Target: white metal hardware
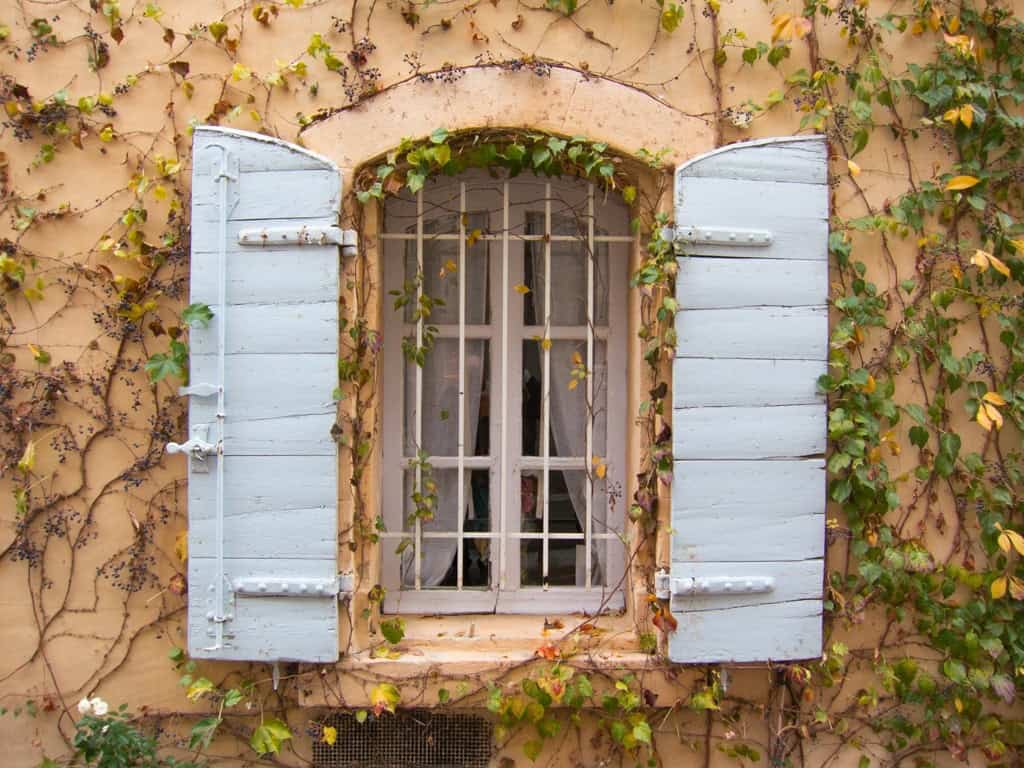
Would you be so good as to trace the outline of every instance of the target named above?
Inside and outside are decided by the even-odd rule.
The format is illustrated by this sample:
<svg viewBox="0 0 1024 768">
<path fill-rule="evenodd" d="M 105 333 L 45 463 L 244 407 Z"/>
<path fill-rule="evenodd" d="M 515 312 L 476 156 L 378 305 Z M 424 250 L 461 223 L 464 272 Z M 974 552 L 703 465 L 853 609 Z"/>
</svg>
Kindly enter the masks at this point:
<svg viewBox="0 0 1024 768">
<path fill-rule="evenodd" d="M 169 454 L 187 453 L 190 457 L 190 468 L 192 472 L 205 474 L 209 471 L 205 460 L 207 456 L 221 453 L 221 445 L 208 442 L 209 424 L 195 424 L 191 430 L 190 439 L 183 443 L 168 442 L 166 449 Z"/>
<path fill-rule="evenodd" d="M 339 578 L 282 577 L 278 576 L 269 577 L 251 576 L 235 579 L 232 584 L 232 588 L 237 595 L 256 597 L 294 597 L 299 598 L 310 597 L 315 598 L 335 596 L 339 593 Z"/>
<path fill-rule="evenodd" d="M 355 230 L 343 230 L 335 225 L 323 226 L 298 225 L 274 227 L 244 228 L 239 231 L 238 244 L 245 246 L 303 245 L 323 246 L 332 244 L 341 246 L 343 255 L 355 256 L 357 245 L 357 234 Z"/>
<path fill-rule="evenodd" d="M 741 577 L 719 576 L 717 577 L 688 577 L 671 579 L 671 593 L 672 597 L 724 595 L 738 595 L 764 593 L 774 591 L 775 581 L 773 577 Z"/>
<path fill-rule="evenodd" d="M 682 245 L 709 245 L 743 247 L 769 247 L 773 241 L 773 233 L 768 230 L 689 225 L 678 225 L 674 229 L 667 227 L 662 230 L 663 238 L 674 242 L 677 248 Z"/>
<path fill-rule="evenodd" d="M 654 576 L 654 590 L 655 596 L 659 599 L 669 599 L 671 596 L 671 589 L 670 572 L 664 568 L 657 571 Z"/>
<path fill-rule="evenodd" d="M 218 394 L 220 387 L 217 385 L 206 383 L 198 384 L 180 387 L 177 393 L 181 396 L 193 396 L 206 397 Z"/>
</svg>

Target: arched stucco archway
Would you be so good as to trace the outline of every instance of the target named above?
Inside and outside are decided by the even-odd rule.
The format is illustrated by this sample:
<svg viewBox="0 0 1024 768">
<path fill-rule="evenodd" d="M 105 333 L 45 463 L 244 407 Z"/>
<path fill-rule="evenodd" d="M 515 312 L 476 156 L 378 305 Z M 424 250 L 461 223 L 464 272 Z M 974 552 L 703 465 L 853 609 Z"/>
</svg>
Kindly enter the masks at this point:
<svg viewBox="0 0 1024 768">
<path fill-rule="evenodd" d="M 714 148 L 714 130 L 708 116 L 687 114 L 636 88 L 562 66 L 546 66 L 543 75 L 527 69 L 511 71 L 496 65 L 462 68 L 455 83 L 414 78 L 387 89 L 363 102 L 340 110 L 302 132 L 303 144 L 331 158 L 344 169 L 351 169 L 399 145 L 403 137 L 425 137 L 440 126 L 452 131 L 484 127 L 524 128 L 565 135 L 583 135 L 592 140 L 605 142 L 627 156 L 644 147 L 652 151 L 667 149 L 666 161 L 677 162 Z"/>
</svg>

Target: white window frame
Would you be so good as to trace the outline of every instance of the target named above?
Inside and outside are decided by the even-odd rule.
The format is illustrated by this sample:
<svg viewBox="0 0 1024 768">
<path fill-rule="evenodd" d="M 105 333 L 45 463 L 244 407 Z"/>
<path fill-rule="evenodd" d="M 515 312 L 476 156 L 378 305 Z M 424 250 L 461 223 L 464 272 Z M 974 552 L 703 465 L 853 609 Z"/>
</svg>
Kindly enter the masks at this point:
<svg viewBox="0 0 1024 768">
<path fill-rule="evenodd" d="M 387 589 L 383 607 L 385 613 L 518 613 L 523 614 L 616 611 L 624 608 L 626 543 L 622 535 L 624 522 L 627 403 L 626 363 L 628 262 L 635 235 L 600 235 L 595 233 L 595 198 L 601 194 L 592 184 L 576 180 L 494 179 L 469 173 L 460 175 L 452 201 L 431 202 L 421 189 L 413 201 L 394 198 L 383 204 L 399 209 L 415 226 L 415 232 L 380 232 L 384 281 L 383 414 L 382 508 L 386 531 L 382 533 L 382 585 Z M 432 238 L 458 240 L 459 325 L 438 325 L 437 338 L 459 339 L 458 456 L 429 458 L 432 468 L 458 471 L 458 531 L 425 534 L 418 520 L 412 538 L 417 549 L 424 536 L 457 537 L 457 587 L 419 588 L 419 557 L 416 562 L 417 588 L 402 588 L 397 545 L 410 534 L 404 531 L 404 473 L 413 457 L 404 456 L 405 372 L 401 340 L 414 335 L 419 346 L 423 339 L 423 323 L 405 324 L 403 312 L 393 309 L 390 292 L 403 289 L 405 249 L 388 249 L 389 241 L 414 242 L 419 271 L 423 270 L 425 243 Z M 587 376 L 584 383 L 587 403 L 593 403 L 595 342 L 606 341 L 606 487 L 620 490 L 615 504 L 606 511 L 607 531 L 592 531 L 594 470 L 593 417 L 587 424 L 585 457 L 551 457 L 549 416 L 550 348 L 543 348 L 541 456 L 521 456 L 521 390 L 523 341 L 538 338 L 585 341 Z M 514 287 L 524 282 L 525 242 L 544 242 L 545 286 L 550 286 L 551 242 L 580 240 L 572 235 L 525 235 L 528 202 L 543 208 L 546 232 L 551 232 L 555 184 L 564 194 L 574 183 L 587 212 L 587 326 L 523 326 L 522 297 Z M 586 586 L 520 586 L 520 540 L 583 537 Z M 489 457 L 465 455 L 465 339 L 488 339 L 492 388 Z M 467 216 L 479 211 L 490 212 L 489 226 L 480 239 L 499 245 L 490 249 L 490 322 L 486 325 L 465 324 Z M 586 514 L 583 534 L 552 534 L 549 530 L 549 471 L 566 470 L 586 471 Z M 491 532 L 464 532 L 466 470 L 489 469 L 491 493 Z M 490 539 L 491 588 L 463 587 L 463 539 Z M 541 472 L 542 532 L 520 532 L 520 479 L 522 471 Z M 605 243 L 623 245 L 608 248 L 608 326 L 594 327 L 594 246 Z M 458 215 L 459 233 L 424 234 L 424 218 L 439 212 Z M 605 540 L 606 585 L 591 585 L 592 539 Z M 473 200 L 467 201 L 467 185 L 483 177 L 489 189 L 473 191 Z M 423 368 L 415 367 L 415 391 L 418 402 L 423 396 Z M 417 408 L 414 429 L 416 445 L 422 444 L 422 409 Z M 546 289 L 544 315 L 550 321 L 552 292 Z M 548 547 L 543 546 L 542 574 L 548 573 Z M 543 201 L 528 192 L 543 184 Z M 380 217 L 383 231 L 389 219 L 388 210 Z M 510 378 L 505 371 L 520 371 Z"/>
</svg>

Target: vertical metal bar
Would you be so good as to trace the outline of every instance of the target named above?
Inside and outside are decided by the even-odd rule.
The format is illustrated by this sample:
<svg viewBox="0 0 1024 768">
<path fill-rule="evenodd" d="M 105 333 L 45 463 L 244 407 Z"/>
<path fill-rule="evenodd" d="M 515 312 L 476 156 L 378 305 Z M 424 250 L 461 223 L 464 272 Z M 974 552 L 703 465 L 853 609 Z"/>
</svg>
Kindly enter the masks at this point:
<svg viewBox="0 0 1024 768">
<path fill-rule="evenodd" d="M 217 413 L 218 436 L 216 517 L 215 530 L 217 570 L 216 595 L 216 606 L 214 614 L 216 649 L 222 649 L 224 642 L 225 602 L 224 587 L 227 576 L 225 572 L 224 537 L 224 456 L 223 446 L 225 437 L 225 384 L 226 366 L 225 361 L 227 316 L 226 295 L 228 198 L 231 180 L 229 151 L 220 146 L 221 152 L 220 166 L 217 180 L 219 187 L 218 308 L 220 315 L 218 326 L 218 390 Z"/>
<path fill-rule="evenodd" d="M 499 591 L 506 589 L 507 579 L 507 562 L 509 502 L 508 478 L 510 469 L 508 448 L 509 416 L 509 379 L 513 372 L 505 370 L 501 378 L 501 402 L 500 471 L 500 564 Z M 509 185 L 506 180 L 503 184 L 502 198 L 503 212 L 502 237 L 501 343 L 501 358 L 504 367 L 509 359 L 509 303 L 510 283 L 509 279 L 510 263 L 510 244 L 509 235 L 510 221 L 509 198 Z"/>
<path fill-rule="evenodd" d="M 551 282 L 551 238 L 552 231 L 551 210 L 551 184 L 547 181 L 545 185 L 544 266 L 544 336 L 542 342 L 543 363 L 542 384 L 542 423 L 543 493 L 542 582 L 545 590 L 548 586 L 549 558 L 549 507 L 550 495 L 549 491 L 550 457 L 549 433 L 550 429 L 550 350 L 552 343 L 550 336 L 550 315 L 552 287 Z"/>
<path fill-rule="evenodd" d="M 416 311 L 420 311 L 423 292 L 424 268 L 423 195 L 421 189 L 417 194 L 416 239 L 417 275 L 416 284 Z M 422 427 L 423 373 L 421 365 L 416 365 L 415 374 L 415 440 L 417 453 L 422 449 Z M 420 519 L 417 515 L 415 522 L 414 565 L 415 589 L 421 590 L 422 538 L 422 527 Z M 416 345 L 418 350 L 423 345 L 423 317 L 419 316 L 416 327 Z M 422 492 L 422 468 L 417 460 L 414 480 L 416 489 Z"/>
<path fill-rule="evenodd" d="M 594 405 L 593 401 L 594 341 L 594 281 L 595 235 L 594 184 L 588 184 L 587 211 L 587 245 L 585 254 L 587 261 L 586 289 L 587 293 L 586 330 L 586 356 L 585 363 L 587 373 L 585 391 L 586 402 L 585 427 L 586 431 L 585 484 L 585 588 L 591 588 L 592 560 L 593 442 Z"/>
<path fill-rule="evenodd" d="M 458 454 L 457 481 L 458 485 L 457 498 L 457 589 L 461 590 L 463 586 L 463 570 L 464 566 L 463 545 L 464 520 L 465 428 L 465 373 L 466 361 L 465 357 L 466 255 L 466 183 L 460 181 L 459 240 L 457 274 L 459 295 L 458 382 L 458 437 L 457 446 Z"/>
</svg>

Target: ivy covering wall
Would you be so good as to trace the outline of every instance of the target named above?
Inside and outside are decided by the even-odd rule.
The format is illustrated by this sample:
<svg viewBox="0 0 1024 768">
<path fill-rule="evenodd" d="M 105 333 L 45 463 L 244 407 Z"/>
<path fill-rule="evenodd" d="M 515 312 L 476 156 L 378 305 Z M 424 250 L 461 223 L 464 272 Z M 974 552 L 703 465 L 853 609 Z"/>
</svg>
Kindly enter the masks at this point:
<svg viewBox="0 0 1024 768">
<path fill-rule="evenodd" d="M 190 127 L 212 122 L 302 142 L 304 130 L 344 110 L 367 109 L 401 83 L 422 82 L 456 94 L 466 73 L 481 68 L 542 83 L 557 68 L 638 91 L 709 127 L 718 145 L 755 136 L 825 132 L 832 152 L 831 367 L 819 384 L 829 398 L 829 513 L 825 646 L 821 660 L 755 671 L 673 670 L 659 656 L 672 617 L 654 596 L 633 619 L 647 667 L 626 672 L 593 661 L 603 642 L 601 619 L 550 628 L 534 659 L 509 669 L 430 681 L 365 675 L 365 698 L 349 704 L 363 720 L 406 706 L 477 708 L 494 716 L 502 764 L 591 764 L 594 753 L 617 764 L 879 765 L 1019 764 L 1024 754 L 1024 484 L 1021 430 L 1024 425 L 1024 199 L 1024 25 L 1012 4 L 973 2 L 668 2 L 664 0 L 351 0 L 347 2 L 141 3 L 10 0 L 0 11 L 2 130 L 0 252 L 0 514 L 1 726 L 18 765 L 63 765 L 77 755 L 87 765 L 306 764 L 314 741 L 330 745 L 338 734 L 314 711 L 295 707 L 302 689 L 337 672 L 288 669 L 276 687 L 270 669 L 195 665 L 179 650 L 187 594 L 183 465 L 164 456 L 164 444 L 183 437 L 186 406 L 175 390 L 187 376 L 188 329 L 209 320 L 208 308 L 188 302 Z M 644 443 L 640 475 L 629 491 L 637 579 L 653 577 L 655 539 L 664 534 L 671 459 L 666 382 L 673 346 L 675 254 L 658 233 L 666 220 L 659 192 L 675 148 L 608 143 L 511 126 L 509 130 L 455 132 L 440 124 L 431 136 L 416 136 L 354 173 L 350 216 L 358 227 L 368 205 L 437 174 L 472 166 L 587 176 L 632 205 L 645 252 L 632 283 L 640 308 L 645 392 L 638 418 Z M 350 540 L 355 548 L 372 545 L 378 512 L 361 498 L 377 428 L 362 419 L 377 393 L 379 338 L 372 318 L 349 311 L 339 378 L 338 439 L 355 482 Z M 355 263 L 343 299 L 350 310 L 364 306 L 375 289 L 372 264 Z M 378 621 L 369 592 L 378 655 L 402 654 L 402 620 Z"/>
</svg>

